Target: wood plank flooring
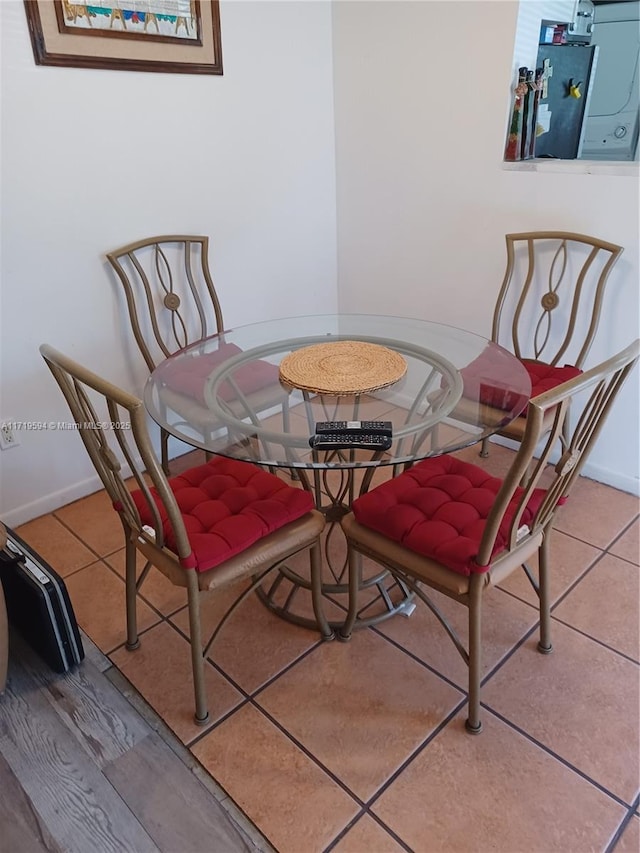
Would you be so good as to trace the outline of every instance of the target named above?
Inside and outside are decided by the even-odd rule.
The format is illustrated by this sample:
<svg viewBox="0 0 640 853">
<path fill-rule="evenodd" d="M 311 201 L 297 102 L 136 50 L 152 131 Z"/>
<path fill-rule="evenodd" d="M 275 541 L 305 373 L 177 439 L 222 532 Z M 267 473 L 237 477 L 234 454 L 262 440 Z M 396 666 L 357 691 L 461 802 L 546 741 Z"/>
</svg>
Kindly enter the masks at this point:
<svg viewBox="0 0 640 853">
<path fill-rule="evenodd" d="M 8 684 L 0 699 L 0 853 L 38 853 L 42 851 L 137 853 L 206 853 L 265 853 L 272 849 L 154 713 L 87 638 L 83 638 L 87 657 L 80 666 L 65 675 L 54 674 L 14 632 L 11 636 Z"/>
</svg>

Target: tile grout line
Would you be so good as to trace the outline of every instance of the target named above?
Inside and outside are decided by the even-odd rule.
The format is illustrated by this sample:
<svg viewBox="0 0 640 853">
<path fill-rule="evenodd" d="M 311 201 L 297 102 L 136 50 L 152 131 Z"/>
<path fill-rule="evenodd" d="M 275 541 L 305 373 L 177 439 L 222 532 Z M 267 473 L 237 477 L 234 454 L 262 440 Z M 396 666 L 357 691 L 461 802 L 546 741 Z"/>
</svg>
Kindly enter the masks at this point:
<svg viewBox="0 0 640 853">
<path fill-rule="evenodd" d="M 621 822 L 604 852 L 605 853 L 612 853 L 617 845 L 618 842 L 633 819 L 635 813 L 640 803 L 640 796 L 637 795 L 633 804 L 629 809 L 627 813 L 624 817 Z"/>
<path fill-rule="evenodd" d="M 361 811 L 352 821 L 365 814 L 369 814 L 370 806 L 378 799 L 406 768 L 455 717 L 464 705 L 466 698 L 465 696 L 453 709 L 411 753 L 391 775 L 375 791 L 368 799 L 364 800 L 351 789 L 318 758 L 261 705 L 251 699 L 251 704 L 271 722 L 275 727 L 316 765 L 339 787 L 359 805 Z M 343 829 L 338 838 L 334 839 L 326 850 L 330 850 L 344 833 Z M 376 818 L 377 822 L 381 823 L 390 834 L 396 837 L 394 833 L 386 825 Z M 402 845 L 407 850 L 406 845 L 402 841 Z"/>
<path fill-rule="evenodd" d="M 367 816 L 377 824 L 384 832 L 392 837 L 400 847 L 408 853 L 416 853 L 403 840 L 400 836 L 389 827 L 379 818 L 365 807 L 339 832 L 330 844 L 325 847 L 322 853 L 330 853 L 335 847 L 354 827 L 363 817 Z"/>
<path fill-rule="evenodd" d="M 449 686 L 455 689 L 466 697 L 467 691 L 443 673 L 437 670 L 430 664 L 422 660 L 413 652 L 409 649 L 403 646 L 393 638 L 386 635 L 375 626 L 370 626 L 369 630 L 375 633 L 385 641 L 406 655 L 415 662 L 432 674 L 436 676 L 443 681 Z"/>
<path fill-rule="evenodd" d="M 608 651 L 609 651 L 637 666 L 640 666 L 640 660 L 633 658 L 627 654 L 609 645 L 600 639 L 589 634 L 585 631 L 567 622 L 552 614 L 552 619 L 556 621 L 556 622 L 590 640 Z"/>
<path fill-rule="evenodd" d="M 490 705 L 483 702 L 482 706 L 505 724 L 535 745 L 544 752 L 570 770 L 621 806 L 626 809 L 630 808 L 629 804 L 624 801 L 617 795 L 610 791 L 603 785 L 572 764 L 566 759 L 561 756 L 511 720 L 506 717 Z"/>
<path fill-rule="evenodd" d="M 605 553 L 610 553 L 610 549 L 627 533 L 640 517 L 640 513 L 636 513 L 616 535 L 609 542 L 606 546 L 601 546 L 580 537 L 568 530 L 558 527 L 553 527 L 552 530 L 562 534 L 573 540 Z M 634 565 L 640 565 L 623 557 L 617 558 L 630 562 Z M 618 556 L 612 553 L 611 556 Z"/>
<path fill-rule="evenodd" d="M 461 701 L 456 704 L 452 710 L 414 750 L 377 790 L 366 802 L 366 808 L 368 812 L 376 802 L 388 789 L 407 768 L 412 763 L 417 759 L 431 743 L 445 728 L 449 726 L 464 707 L 467 701 L 466 694 Z M 470 737 L 475 735 L 467 735 Z"/>
</svg>

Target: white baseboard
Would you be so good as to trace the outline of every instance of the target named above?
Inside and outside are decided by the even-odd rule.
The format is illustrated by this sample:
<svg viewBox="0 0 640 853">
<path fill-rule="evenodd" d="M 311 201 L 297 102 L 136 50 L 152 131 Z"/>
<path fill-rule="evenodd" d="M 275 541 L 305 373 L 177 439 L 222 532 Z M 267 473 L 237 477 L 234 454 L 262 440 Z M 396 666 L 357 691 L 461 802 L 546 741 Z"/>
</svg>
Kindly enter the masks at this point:
<svg viewBox="0 0 640 853">
<path fill-rule="evenodd" d="M 640 482 L 638 478 L 611 471 L 603 467 L 586 462 L 580 476 L 600 482 L 611 487 L 634 495 L 640 497 Z"/>
<path fill-rule="evenodd" d="M 34 501 L 18 507 L 3 514 L 1 519 L 4 524 L 13 528 L 46 514 L 53 512 L 68 504 L 104 489 L 103 483 L 96 473 L 94 476 L 60 490 L 41 497 Z M 131 476 L 131 471 L 128 464 L 122 464 L 122 472 L 125 479 Z M 137 463 L 141 463 L 138 458 Z"/>
<path fill-rule="evenodd" d="M 14 528 L 38 517 L 52 512 L 72 502 L 104 489 L 101 479 L 97 475 L 56 492 L 40 497 L 35 501 L 20 506 L 3 514 L 2 521 L 8 526 Z"/>
</svg>

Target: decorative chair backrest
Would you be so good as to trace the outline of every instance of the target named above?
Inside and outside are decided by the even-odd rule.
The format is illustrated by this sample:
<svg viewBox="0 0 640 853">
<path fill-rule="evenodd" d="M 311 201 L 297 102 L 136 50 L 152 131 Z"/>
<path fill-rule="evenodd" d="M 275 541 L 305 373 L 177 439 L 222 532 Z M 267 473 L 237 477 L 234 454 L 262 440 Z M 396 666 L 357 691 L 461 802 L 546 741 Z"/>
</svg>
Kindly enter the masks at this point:
<svg viewBox="0 0 640 853">
<path fill-rule="evenodd" d="M 61 389 L 77 425 L 79 434 L 114 507 L 131 530 L 162 548 L 164 543 L 163 527 L 157 505 L 151 496 L 149 484 L 154 486 L 163 504 L 178 544 L 178 557 L 188 558 L 191 550 L 183 519 L 171 489 L 154 452 L 146 424 L 146 413 L 141 400 L 110 383 L 48 345 L 40 346 L 40 352 Z M 124 478 L 123 460 L 135 479 L 151 510 L 155 528 L 153 533 L 143 528 L 139 514 Z"/>
<path fill-rule="evenodd" d="M 139 240 L 108 253 L 106 257 L 114 269 L 125 291 L 128 312 L 135 339 L 150 371 L 154 369 L 158 362 L 191 343 L 209 335 L 223 331 L 223 320 L 221 308 L 209 269 L 208 258 L 209 239 L 205 236 L 175 235 L 164 235 Z"/>
<path fill-rule="evenodd" d="M 494 312 L 492 339 L 512 350 L 518 358 L 527 358 L 543 361 L 554 366 L 566 363 L 582 368 L 596 332 L 600 316 L 605 288 L 609 274 L 623 251 L 621 246 L 585 235 L 557 230 L 506 234 L 507 267 Z"/>
</svg>

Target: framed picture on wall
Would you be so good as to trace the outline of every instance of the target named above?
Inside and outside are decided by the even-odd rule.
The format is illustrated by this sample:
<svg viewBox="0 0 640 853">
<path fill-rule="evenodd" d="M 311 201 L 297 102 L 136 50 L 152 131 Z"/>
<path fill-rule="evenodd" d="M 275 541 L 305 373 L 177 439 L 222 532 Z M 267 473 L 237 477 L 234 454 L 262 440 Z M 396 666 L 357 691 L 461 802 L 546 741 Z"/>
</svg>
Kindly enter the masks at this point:
<svg viewBox="0 0 640 853">
<path fill-rule="evenodd" d="M 89 3 L 77 3 L 70 0 L 24 0 L 36 64 L 88 68 L 196 74 L 222 74 L 220 18 L 218 0 L 93 0 Z"/>
</svg>

